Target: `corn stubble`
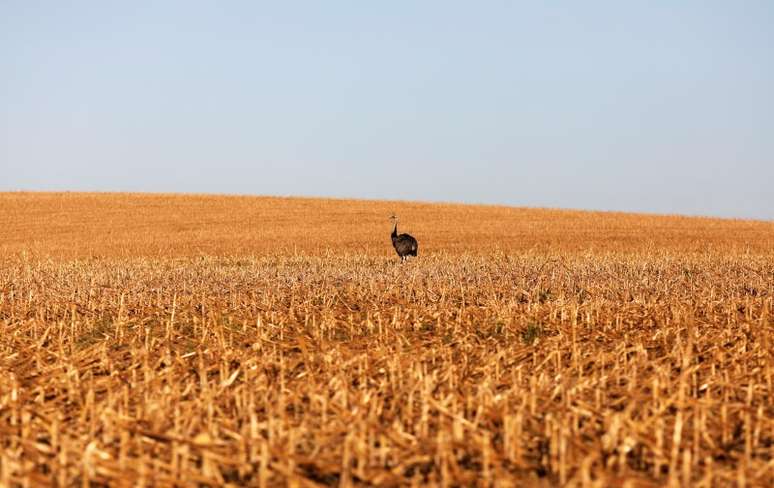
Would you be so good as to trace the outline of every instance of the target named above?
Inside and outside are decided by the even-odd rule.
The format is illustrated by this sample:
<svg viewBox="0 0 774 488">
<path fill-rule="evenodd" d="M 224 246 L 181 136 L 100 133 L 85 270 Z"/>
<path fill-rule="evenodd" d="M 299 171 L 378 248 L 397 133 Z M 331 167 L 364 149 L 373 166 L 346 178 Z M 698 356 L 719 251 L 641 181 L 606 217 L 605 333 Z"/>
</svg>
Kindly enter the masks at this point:
<svg viewBox="0 0 774 488">
<path fill-rule="evenodd" d="M 351 211 L 361 216 L 360 224 L 349 224 L 365 246 L 341 245 L 341 235 L 325 234 L 299 210 L 267 231 L 279 236 L 272 242 L 238 250 L 243 231 L 219 234 L 220 244 L 203 254 L 189 233 L 184 246 L 159 253 L 161 238 L 176 239 L 175 226 L 191 223 L 163 196 L 85 195 L 80 230 L 63 237 L 45 233 L 53 226 L 42 210 L 77 196 L 11 194 L 0 201 L 18 212 L 1 217 L 17 237 L 5 240 L 0 279 L 0 486 L 80 485 L 387 486 L 560 486 L 768 486 L 774 477 L 774 256 L 774 224 L 455 206 L 359 202 L 202 197 L 173 197 L 189 204 L 200 198 L 210 220 L 231 217 L 248 208 L 271 215 L 301 204 L 322 215 L 334 208 L 343 222 Z M 121 198 L 169 223 L 124 242 L 125 236 L 96 238 L 90 228 Z M 402 266 L 391 253 L 386 208 L 418 211 L 413 234 L 420 240 L 420 257 Z M 643 240 L 620 239 L 620 219 L 640 224 Z M 118 233 L 143 224 L 128 213 L 116 217 Z M 525 219 L 533 230 L 527 247 L 511 238 L 525 233 Z M 449 235 L 449 221 L 467 215 L 468 224 Z M 294 250 L 289 244 L 293 232 L 309 235 Z M 586 226 L 591 227 L 585 248 L 577 242 Z M 559 227 L 577 219 L 564 241 Z M 702 251 L 695 237 L 713 244 Z M 284 243 L 278 228 L 292 233 Z"/>
</svg>

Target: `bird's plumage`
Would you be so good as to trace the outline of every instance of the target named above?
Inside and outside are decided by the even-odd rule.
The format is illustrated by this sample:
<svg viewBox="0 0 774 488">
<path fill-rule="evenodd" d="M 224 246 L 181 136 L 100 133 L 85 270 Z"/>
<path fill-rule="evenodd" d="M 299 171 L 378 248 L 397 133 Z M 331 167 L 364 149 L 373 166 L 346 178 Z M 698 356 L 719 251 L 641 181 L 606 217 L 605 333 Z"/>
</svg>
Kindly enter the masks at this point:
<svg viewBox="0 0 774 488">
<path fill-rule="evenodd" d="M 397 229 L 397 218 L 395 218 L 394 227 L 391 236 L 392 244 L 402 261 L 408 258 L 408 256 L 417 256 L 418 246 L 417 240 L 412 236 L 406 233 L 398 234 Z"/>
</svg>

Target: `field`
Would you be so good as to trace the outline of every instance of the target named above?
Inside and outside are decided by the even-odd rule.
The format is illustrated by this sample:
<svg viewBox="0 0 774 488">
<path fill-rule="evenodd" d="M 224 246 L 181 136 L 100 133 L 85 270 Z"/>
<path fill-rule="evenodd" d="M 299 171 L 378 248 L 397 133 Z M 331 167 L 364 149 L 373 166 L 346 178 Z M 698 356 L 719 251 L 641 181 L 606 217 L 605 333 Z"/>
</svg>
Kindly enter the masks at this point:
<svg viewBox="0 0 774 488">
<path fill-rule="evenodd" d="M 772 486 L 774 471 L 774 222 L 402 202 L 178 195 L 4 193 L 0 203 L 0 486 L 367 486 Z M 401 265 L 390 244 L 389 214 L 401 216 L 401 228 L 419 239 L 419 257 Z"/>
</svg>

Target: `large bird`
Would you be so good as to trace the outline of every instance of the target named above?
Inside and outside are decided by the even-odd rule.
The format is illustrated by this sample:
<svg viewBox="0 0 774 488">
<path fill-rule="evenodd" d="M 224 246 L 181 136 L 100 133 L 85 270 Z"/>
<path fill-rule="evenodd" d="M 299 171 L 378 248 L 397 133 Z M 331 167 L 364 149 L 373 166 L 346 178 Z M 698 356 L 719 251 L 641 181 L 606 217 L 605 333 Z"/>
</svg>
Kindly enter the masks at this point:
<svg viewBox="0 0 774 488">
<path fill-rule="evenodd" d="M 394 214 L 389 218 L 394 221 L 394 227 L 391 236 L 393 246 L 402 261 L 406 260 L 409 256 L 417 256 L 418 243 L 414 237 L 406 233 L 398 234 L 397 229 L 398 219 Z"/>
</svg>

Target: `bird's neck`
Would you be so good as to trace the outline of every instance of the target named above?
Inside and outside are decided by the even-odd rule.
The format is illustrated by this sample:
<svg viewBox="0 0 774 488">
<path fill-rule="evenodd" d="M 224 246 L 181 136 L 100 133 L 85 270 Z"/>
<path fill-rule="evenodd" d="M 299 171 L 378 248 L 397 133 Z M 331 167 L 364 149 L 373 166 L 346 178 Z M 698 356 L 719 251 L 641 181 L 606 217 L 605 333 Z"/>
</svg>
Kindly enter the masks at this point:
<svg viewBox="0 0 774 488">
<path fill-rule="evenodd" d="M 397 222 L 394 223 L 394 228 L 392 234 L 393 237 L 396 237 L 397 235 Z"/>
</svg>

